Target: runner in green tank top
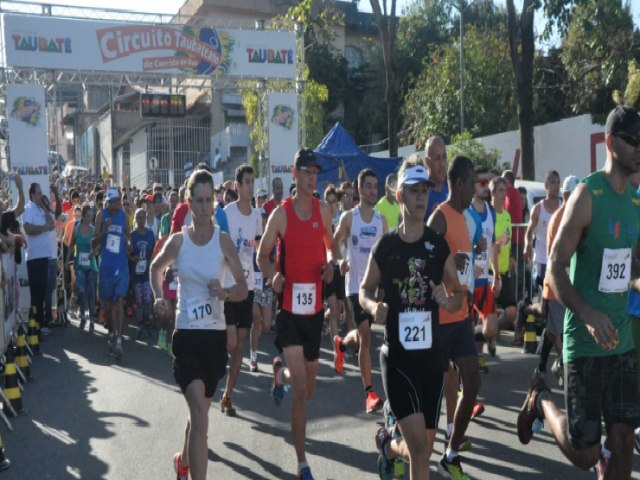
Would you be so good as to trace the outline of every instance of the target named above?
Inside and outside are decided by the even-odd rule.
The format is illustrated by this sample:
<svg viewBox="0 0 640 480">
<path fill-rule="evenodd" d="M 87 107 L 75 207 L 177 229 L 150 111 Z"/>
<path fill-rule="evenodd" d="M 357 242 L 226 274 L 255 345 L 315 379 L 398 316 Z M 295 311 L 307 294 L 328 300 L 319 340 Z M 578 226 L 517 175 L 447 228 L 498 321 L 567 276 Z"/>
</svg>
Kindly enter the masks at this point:
<svg viewBox="0 0 640 480">
<path fill-rule="evenodd" d="M 609 115 L 605 128 L 605 139 L 607 156 L 604 168 L 586 178 L 568 200 L 563 218 L 549 257 L 550 285 L 557 297 L 567 308 L 564 330 L 565 392 L 566 414 L 560 412 L 553 401 L 543 377 L 535 375 L 518 418 L 517 428 L 520 441 L 526 444 L 532 439 L 534 421 L 545 419 L 561 450 L 572 463 L 584 470 L 594 467 L 599 479 L 629 479 L 632 473 L 634 428 L 640 424 L 640 398 L 638 380 L 638 359 L 634 350 L 627 307 L 632 261 L 635 256 L 640 220 L 637 200 L 628 185 L 630 175 L 640 170 L 640 115 L 630 107 L 616 107 Z M 606 427 L 606 441 L 600 446 L 603 417 Z M 570 266 L 569 276 L 565 269 Z"/>
</svg>

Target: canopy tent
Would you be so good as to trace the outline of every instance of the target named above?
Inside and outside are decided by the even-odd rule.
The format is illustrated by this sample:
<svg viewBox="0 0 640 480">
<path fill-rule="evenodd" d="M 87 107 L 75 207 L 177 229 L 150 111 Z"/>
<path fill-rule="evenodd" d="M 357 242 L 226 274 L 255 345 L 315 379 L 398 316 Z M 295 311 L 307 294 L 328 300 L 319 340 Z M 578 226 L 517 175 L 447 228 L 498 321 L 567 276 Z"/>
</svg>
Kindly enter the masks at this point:
<svg viewBox="0 0 640 480">
<path fill-rule="evenodd" d="M 337 186 L 344 181 L 355 181 L 360 171 L 366 168 L 370 168 L 375 171 L 378 177 L 379 190 L 384 191 L 384 180 L 388 174 L 396 172 L 403 157 L 382 158 L 372 157 L 360 150 L 346 130 L 338 121 L 321 142 L 314 150 L 322 170 L 319 174 L 317 190 L 322 192 L 330 182 Z"/>
</svg>

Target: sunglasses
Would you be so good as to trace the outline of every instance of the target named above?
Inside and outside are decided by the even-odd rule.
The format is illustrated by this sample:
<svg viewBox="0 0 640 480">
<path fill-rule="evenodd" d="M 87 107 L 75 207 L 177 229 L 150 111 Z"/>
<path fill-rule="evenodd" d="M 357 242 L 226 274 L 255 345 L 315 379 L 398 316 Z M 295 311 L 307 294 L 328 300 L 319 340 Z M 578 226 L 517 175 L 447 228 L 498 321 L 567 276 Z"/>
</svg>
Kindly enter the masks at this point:
<svg viewBox="0 0 640 480">
<path fill-rule="evenodd" d="M 489 185 L 490 181 L 485 179 L 481 179 L 476 181 L 476 184 L 483 187 Z"/>
<path fill-rule="evenodd" d="M 640 136 L 638 135 L 630 135 L 626 133 L 622 132 L 617 132 L 619 133 L 614 133 L 613 136 L 615 136 L 621 139 L 626 143 L 635 148 L 637 148 L 640 144 Z"/>
</svg>

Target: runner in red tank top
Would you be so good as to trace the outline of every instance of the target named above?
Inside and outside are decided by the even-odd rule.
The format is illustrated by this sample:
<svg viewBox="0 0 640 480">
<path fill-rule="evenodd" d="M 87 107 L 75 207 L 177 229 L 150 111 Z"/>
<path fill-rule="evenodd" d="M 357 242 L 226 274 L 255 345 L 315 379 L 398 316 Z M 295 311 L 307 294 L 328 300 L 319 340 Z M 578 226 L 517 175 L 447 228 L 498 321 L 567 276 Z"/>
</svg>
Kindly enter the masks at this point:
<svg viewBox="0 0 640 480">
<path fill-rule="evenodd" d="M 306 403 L 311 399 L 315 386 L 324 313 L 322 307 L 322 282 L 330 283 L 333 277 L 335 261 L 340 258 L 337 246 L 333 239 L 330 208 L 313 197 L 320 168 L 314 153 L 307 148 L 296 152 L 293 173 L 296 184 L 296 194 L 277 207 L 269 218 L 259 249 L 257 262 L 264 276 L 272 284 L 274 292 L 281 294 L 279 299 L 280 309 L 276 318 L 277 339 L 282 346 L 288 367 L 284 367 L 279 356 L 273 359 L 274 375 L 272 394 L 276 405 L 280 405 L 284 392 L 283 385 L 288 382 L 292 387 L 291 416 L 291 429 L 298 463 L 297 478 L 313 480 L 305 455 Z M 269 261 L 269 255 L 278 240 L 278 271 Z M 332 251 L 330 264 L 325 263 L 326 250 Z"/>
</svg>

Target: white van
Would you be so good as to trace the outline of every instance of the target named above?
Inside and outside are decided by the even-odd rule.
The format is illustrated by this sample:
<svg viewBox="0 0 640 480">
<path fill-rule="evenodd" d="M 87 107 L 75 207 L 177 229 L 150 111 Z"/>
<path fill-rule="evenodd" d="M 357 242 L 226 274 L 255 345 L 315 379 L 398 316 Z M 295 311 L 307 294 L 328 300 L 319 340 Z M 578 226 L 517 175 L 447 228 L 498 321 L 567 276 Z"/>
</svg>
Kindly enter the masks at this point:
<svg viewBox="0 0 640 480">
<path fill-rule="evenodd" d="M 538 202 L 546 197 L 546 192 L 544 182 L 540 182 L 523 180 L 516 179 L 515 184 L 515 188 L 524 187 L 527 192 L 527 206 L 529 211 L 531 211 L 534 205 Z"/>
<path fill-rule="evenodd" d="M 62 177 L 81 178 L 88 174 L 88 169 L 84 167 L 80 166 L 72 165 L 67 164 L 64 168 L 61 175 Z"/>
</svg>

